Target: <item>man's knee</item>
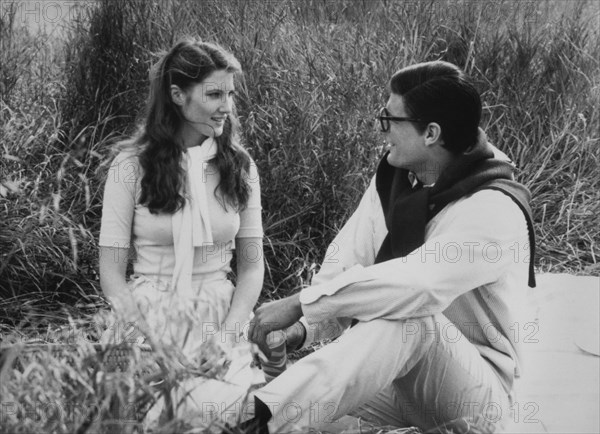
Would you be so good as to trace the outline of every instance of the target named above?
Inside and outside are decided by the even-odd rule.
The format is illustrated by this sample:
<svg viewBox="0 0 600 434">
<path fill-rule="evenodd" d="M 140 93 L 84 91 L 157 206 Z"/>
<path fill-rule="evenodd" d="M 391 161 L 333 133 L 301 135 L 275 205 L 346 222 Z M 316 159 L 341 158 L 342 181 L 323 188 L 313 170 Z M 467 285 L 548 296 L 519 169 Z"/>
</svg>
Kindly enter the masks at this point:
<svg viewBox="0 0 600 434">
<path fill-rule="evenodd" d="M 391 321 L 384 321 L 383 327 L 387 326 L 391 328 L 402 344 L 418 344 L 429 345 L 433 342 L 439 342 L 443 335 L 442 333 L 445 329 L 445 323 L 435 315 L 421 317 L 409 318 L 401 320 Z"/>
<path fill-rule="evenodd" d="M 429 316 L 418 317 L 399 320 L 376 319 L 371 321 L 359 322 L 344 334 L 348 337 L 353 336 L 358 339 L 362 339 L 367 336 L 369 340 L 379 338 L 382 342 L 388 337 L 402 344 L 413 344 L 420 343 L 428 345 L 434 342 L 439 342 L 444 338 L 444 334 L 448 335 L 448 339 L 453 339 L 456 334 L 456 330 L 450 330 L 453 324 L 444 317 L 440 315 L 431 315 Z"/>
</svg>

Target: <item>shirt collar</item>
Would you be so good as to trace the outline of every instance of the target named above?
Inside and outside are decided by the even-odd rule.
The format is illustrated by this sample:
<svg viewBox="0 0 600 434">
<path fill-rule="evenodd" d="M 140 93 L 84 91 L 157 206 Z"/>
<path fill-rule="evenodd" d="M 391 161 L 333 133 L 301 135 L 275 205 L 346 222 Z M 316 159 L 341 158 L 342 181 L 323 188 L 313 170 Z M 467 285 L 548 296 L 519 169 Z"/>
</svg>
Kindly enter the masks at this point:
<svg viewBox="0 0 600 434">
<path fill-rule="evenodd" d="M 432 187 L 436 184 L 434 183 L 426 185 L 421 183 L 414 172 L 410 171 L 408 173 L 408 179 L 410 183 L 412 188 L 414 189 L 420 186 L 425 187 Z"/>
</svg>

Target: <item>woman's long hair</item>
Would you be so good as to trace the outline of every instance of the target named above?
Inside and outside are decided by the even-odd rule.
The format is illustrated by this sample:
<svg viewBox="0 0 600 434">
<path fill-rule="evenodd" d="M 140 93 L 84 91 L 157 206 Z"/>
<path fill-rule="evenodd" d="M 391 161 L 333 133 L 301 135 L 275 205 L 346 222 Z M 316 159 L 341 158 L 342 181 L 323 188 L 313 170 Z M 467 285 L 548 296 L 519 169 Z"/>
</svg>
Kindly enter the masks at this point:
<svg viewBox="0 0 600 434">
<path fill-rule="evenodd" d="M 235 57 L 217 45 L 188 39 L 179 42 L 153 66 L 150 76 L 150 91 L 145 121 L 139 133 L 129 143 L 139 149 L 138 157 L 142 171 L 140 203 L 148 207 L 151 213 L 174 213 L 184 205 L 184 198 L 181 192 L 181 188 L 185 181 L 185 174 L 180 162 L 185 147 L 174 139 L 185 121 L 178 106 L 171 100 L 171 85 L 176 85 L 185 91 L 194 85 L 201 82 L 213 72 L 223 70 L 233 73 L 241 73 L 241 66 Z M 248 177 L 251 159 L 245 149 L 241 146 L 239 136 L 239 126 L 234 106 L 224 125 L 223 133 L 215 139 L 217 146 L 217 154 L 213 162 L 220 173 L 220 181 L 214 193 L 225 208 L 228 204 L 239 210 L 246 206 L 250 192 Z"/>
</svg>

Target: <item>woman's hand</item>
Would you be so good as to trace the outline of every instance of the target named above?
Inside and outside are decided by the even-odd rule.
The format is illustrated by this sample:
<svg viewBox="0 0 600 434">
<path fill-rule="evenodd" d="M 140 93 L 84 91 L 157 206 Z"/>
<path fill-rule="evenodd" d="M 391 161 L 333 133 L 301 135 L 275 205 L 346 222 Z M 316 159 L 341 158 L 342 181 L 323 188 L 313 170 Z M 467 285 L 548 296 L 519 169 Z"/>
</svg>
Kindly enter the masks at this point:
<svg viewBox="0 0 600 434">
<path fill-rule="evenodd" d="M 217 333 L 216 335 L 212 335 L 204 342 L 200 345 L 200 363 L 199 367 L 200 375 L 213 378 L 222 376 L 227 370 L 231 362 L 233 343 L 226 339 L 226 334 Z"/>
</svg>

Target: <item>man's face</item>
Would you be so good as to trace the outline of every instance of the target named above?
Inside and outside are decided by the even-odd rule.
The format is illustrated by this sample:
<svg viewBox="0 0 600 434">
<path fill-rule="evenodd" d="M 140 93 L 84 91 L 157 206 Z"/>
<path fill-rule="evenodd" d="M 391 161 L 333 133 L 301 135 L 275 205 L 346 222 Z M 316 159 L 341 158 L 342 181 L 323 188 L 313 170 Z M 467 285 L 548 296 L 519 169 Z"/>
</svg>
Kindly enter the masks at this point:
<svg viewBox="0 0 600 434">
<path fill-rule="evenodd" d="M 425 132 L 421 133 L 418 131 L 414 122 L 406 121 L 390 121 L 390 128 L 388 132 L 384 133 L 386 141 L 389 144 L 387 148 L 390 152 L 387 158 L 388 163 L 392 166 L 409 170 L 417 173 L 420 172 L 419 168 L 424 166 L 427 159 L 427 150 L 425 144 Z M 391 116 L 400 117 L 410 117 L 405 108 L 402 96 L 392 93 L 388 101 L 386 106 Z"/>
</svg>

